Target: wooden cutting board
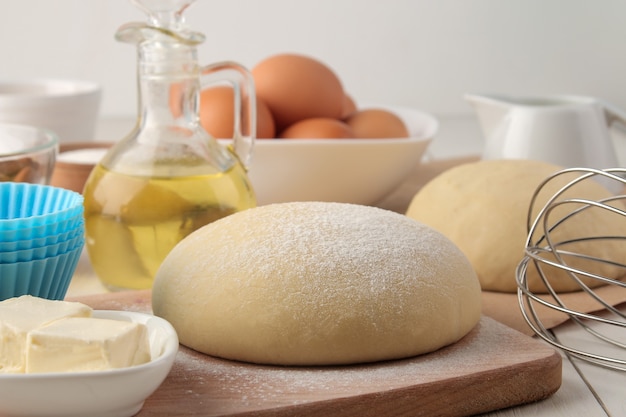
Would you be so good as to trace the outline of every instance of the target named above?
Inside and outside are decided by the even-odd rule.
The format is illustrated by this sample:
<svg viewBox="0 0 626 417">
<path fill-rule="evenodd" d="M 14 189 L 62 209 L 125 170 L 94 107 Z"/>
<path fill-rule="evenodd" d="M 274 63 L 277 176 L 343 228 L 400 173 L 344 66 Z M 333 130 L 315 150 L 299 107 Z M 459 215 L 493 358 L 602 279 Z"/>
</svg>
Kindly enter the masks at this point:
<svg viewBox="0 0 626 417">
<path fill-rule="evenodd" d="M 331 367 L 282 367 L 253 365 L 214 358 L 181 346 L 170 374 L 161 386 L 145 403 L 138 416 L 356 416 L 467 416 L 544 399 L 557 391 L 561 383 L 561 355 L 549 346 L 509 328 L 487 317 L 483 317 L 477 327 L 458 343 L 429 354 L 402 360 L 363 365 Z M 87 304 L 94 308 L 151 312 L 149 291 L 129 291 L 117 293 L 77 297 L 73 299 Z"/>
</svg>

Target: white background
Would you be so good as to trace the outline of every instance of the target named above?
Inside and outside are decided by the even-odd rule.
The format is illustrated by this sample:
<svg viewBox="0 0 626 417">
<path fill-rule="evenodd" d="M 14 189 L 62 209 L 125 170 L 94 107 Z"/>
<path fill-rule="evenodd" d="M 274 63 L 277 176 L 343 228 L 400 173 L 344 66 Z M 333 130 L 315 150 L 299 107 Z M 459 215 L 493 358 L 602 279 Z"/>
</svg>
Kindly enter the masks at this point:
<svg viewBox="0 0 626 417">
<path fill-rule="evenodd" d="M 481 92 L 535 94 L 562 93 L 598 96 L 626 109 L 626 1 L 620 0 L 200 0 L 186 12 L 188 26 L 205 34 L 208 40 L 198 49 L 202 65 L 222 60 L 235 60 L 251 68 L 264 57 L 280 52 L 297 52 L 311 55 L 330 65 L 340 77 L 346 90 L 359 102 L 376 102 L 415 107 L 443 118 L 473 115 L 473 110 L 463 98 L 465 92 Z M 126 22 L 143 20 L 143 14 L 126 0 L 0 0 L 0 80 L 39 78 L 74 78 L 98 81 L 103 87 L 101 118 L 134 117 L 136 106 L 135 47 L 114 40 L 116 29 Z"/>
</svg>

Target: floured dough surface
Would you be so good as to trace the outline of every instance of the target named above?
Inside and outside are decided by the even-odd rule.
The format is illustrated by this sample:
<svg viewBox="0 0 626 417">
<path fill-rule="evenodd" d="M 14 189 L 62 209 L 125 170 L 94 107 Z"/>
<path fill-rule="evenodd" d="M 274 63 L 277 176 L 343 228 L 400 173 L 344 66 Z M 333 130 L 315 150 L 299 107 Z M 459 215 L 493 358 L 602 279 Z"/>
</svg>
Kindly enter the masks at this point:
<svg viewBox="0 0 626 417">
<path fill-rule="evenodd" d="M 249 362 L 284 365 L 316 365 L 360 363 L 408 357 L 432 351 L 458 341 L 478 323 L 481 311 L 480 285 L 470 263 L 457 247 L 440 233 L 403 215 L 371 207 L 337 203 L 297 202 L 263 206 L 237 213 L 210 224 L 194 232 L 177 245 L 164 261 L 157 274 L 153 288 L 153 312 L 171 322 L 182 344 L 209 355 Z"/>
<path fill-rule="evenodd" d="M 424 186 L 414 197 L 407 211 L 406 215 L 436 229 L 452 240 L 464 253 L 472 264 L 484 290 L 507 292 L 515 292 L 517 288 L 515 273 L 516 267 L 523 258 L 526 241 L 528 235 L 527 222 L 532 195 L 543 180 L 564 168 L 543 162 L 526 160 L 484 160 L 458 166 L 444 172 Z M 604 210 L 586 210 L 549 233 L 554 242 L 565 242 L 576 238 L 617 234 L 626 237 L 626 223 L 622 217 Z M 575 253 L 607 259 L 621 260 L 626 250 L 624 240 L 604 241 L 589 241 L 562 247 Z M 598 182 L 588 180 L 570 188 L 561 198 L 580 198 L 596 201 L 609 197 L 611 193 Z M 585 260 L 567 258 L 568 265 L 612 278 L 618 278 L 624 271 L 603 263 L 591 263 Z M 535 219 L 543 206 L 558 190 L 580 174 L 561 176 L 544 187 L 539 195 L 531 220 Z M 551 286 L 557 291 L 569 291 L 580 290 L 581 286 L 557 268 L 545 267 Z M 530 263 L 527 275 L 528 288 L 537 293 L 547 292 L 535 268 Z M 570 205 L 560 207 L 551 214 L 550 226 L 577 207 Z M 598 280 L 582 279 L 591 287 L 602 285 Z"/>
</svg>

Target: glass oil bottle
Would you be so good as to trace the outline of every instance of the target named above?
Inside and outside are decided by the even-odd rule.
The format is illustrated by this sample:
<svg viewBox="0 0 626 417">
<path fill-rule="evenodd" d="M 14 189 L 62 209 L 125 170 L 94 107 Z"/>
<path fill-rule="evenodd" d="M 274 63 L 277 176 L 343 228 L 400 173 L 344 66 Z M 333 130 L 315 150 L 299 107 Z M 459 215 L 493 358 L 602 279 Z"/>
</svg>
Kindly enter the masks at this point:
<svg viewBox="0 0 626 417">
<path fill-rule="evenodd" d="M 247 175 L 246 166 L 251 154 L 256 128 L 256 112 L 252 77 L 244 67 L 229 62 L 200 67 L 197 62 L 196 45 L 204 40 L 204 36 L 185 28 L 182 13 L 194 0 L 131 0 L 148 14 L 148 23 L 130 23 L 122 26 L 115 35 L 118 40 L 136 44 L 138 53 L 138 115 L 135 127 L 127 136 L 115 144 L 91 173 L 84 190 L 85 206 L 86 248 L 94 270 L 104 285 L 112 290 L 151 288 L 154 277 L 163 259 L 178 242 L 195 230 L 215 220 L 256 205 L 255 195 Z M 204 86 L 222 82 L 230 83 L 235 93 L 235 115 L 234 138 L 229 146 L 221 145 L 200 126 L 198 113 L 199 93 Z"/>
</svg>

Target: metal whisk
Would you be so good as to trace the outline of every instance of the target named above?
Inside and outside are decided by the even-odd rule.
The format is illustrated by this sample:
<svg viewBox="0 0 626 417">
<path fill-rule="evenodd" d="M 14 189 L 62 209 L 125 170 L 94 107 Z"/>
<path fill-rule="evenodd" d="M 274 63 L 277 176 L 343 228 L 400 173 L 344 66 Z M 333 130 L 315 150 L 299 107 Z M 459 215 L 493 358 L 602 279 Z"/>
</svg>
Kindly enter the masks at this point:
<svg viewBox="0 0 626 417">
<path fill-rule="evenodd" d="M 572 168 L 557 172 L 544 180 L 533 194 L 528 214 L 528 235 L 524 257 L 517 267 L 516 276 L 518 288 L 518 298 L 522 313 L 526 321 L 537 335 L 547 342 L 573 356 L 592 363 L 614 369 L 626 371 L 626 314 L 601 297 L 596 291 L 599 286 L 609 286 L 610 291 L 626 291 L 626 254 L 626 250 L 612 255 L 589 253 L 582 249 L 604 244 L 626 245 L 626 233 L 620 234 L 618 224 L 626 221 L 626 195 L 617 195 L 593 201 L 576 195 L 576 186 L 587 181 L 599 181 L 609 188 L 626 187 L 626 169 L 620 168 L 600 170 L 584 168 Z M 539 311 L 545 307 L 556 310 L 568 316 L 571 322 L 585 330 L 567 343 L 554 335 L 542 322 Z M 611 230 L 603 231 L 596 235 L 559 237 L 563 228 L 575 231 L 582 228 L 583 214 L 599 209 L 611 218 L 611 224 L 617 225 Z M 557 273 L 560 279 L 570 280 L 583 295 L 591 297 L 597 305 L 592 314 L 578 310 L 567 302 L 565 294 L 554 288 Z M 545 291 L 531 290 L 529 275 L 531 271 L 545 287 Z M 543 196 L 556 186 L 556 190 L 542 207 L 538 197 L 543 192 Z M 610 267 L 613 272 L 609 278 L 603 271 Z"/>
</svg>

